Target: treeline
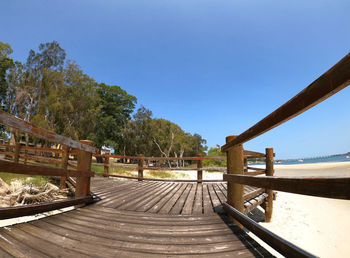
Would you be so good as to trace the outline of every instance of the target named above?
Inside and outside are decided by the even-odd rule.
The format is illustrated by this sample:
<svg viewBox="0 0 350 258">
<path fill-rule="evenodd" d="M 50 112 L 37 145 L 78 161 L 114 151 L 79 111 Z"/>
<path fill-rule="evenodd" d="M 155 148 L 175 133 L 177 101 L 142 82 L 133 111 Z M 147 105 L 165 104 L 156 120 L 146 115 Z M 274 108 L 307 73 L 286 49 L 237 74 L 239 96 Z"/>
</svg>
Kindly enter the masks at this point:
<svg viewBox="0 0 350 258">
<path fill-rule="evenodd" d="M 99 83 L 83 72 L 75 62 L 66 59 L 66 53 L 56 41 L 39 45 L 39 51 L 30 50 L 25 64 L 11 58 L 12 49 L 9 44 L 0 42 L 0 98 L 2 110 L 41 127 L 54 131 L 59 134 L 76 140 L 83 139 L 91 139 L 97 147 L 107 146 L 113 148 L 117 154 L 134 155 L 142 154 L 148 156 L 192 156 L 202 153 L 206 150 L 206 141 L 199 135 L 184 132 L 179 126 L 167 120 L 152 118 L 152 112 L 144 107 L 139 108 L 135 113 L 135 108 L 137 101 L 136 97 L 129 94 L 119 86 L 111 86 L 104 83 Z M 39 139 L 32 138 L 28 135 L 23 135 L 11 129 L 2 127 L 1 130 L 3 137 L 10 135 L 11 141 L 19 141 L 24 138 L 27 145 L 31 143 L 45 145 L 50 144 Z"/>
</svg>

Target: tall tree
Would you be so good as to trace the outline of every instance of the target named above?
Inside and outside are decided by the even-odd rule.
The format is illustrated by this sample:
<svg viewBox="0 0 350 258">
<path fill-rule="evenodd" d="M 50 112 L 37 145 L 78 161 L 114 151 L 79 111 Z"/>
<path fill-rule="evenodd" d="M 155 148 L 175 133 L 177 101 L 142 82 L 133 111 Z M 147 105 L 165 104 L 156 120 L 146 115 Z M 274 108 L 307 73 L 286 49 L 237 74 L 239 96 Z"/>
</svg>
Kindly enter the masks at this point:
<svg viewBox="0 0 350 258">
<path fill-rule="evenodd" d="M 13 51 L 10 45 L 6 43 L 0 41 L 0 100 L 2 108 L 3 109 L 5 109 L 5 103 L 7 95 L 8 85 L 8 83 L 6 79 L 8 70 L 14 65 L 14 61 L 9 56 Z"/>
<path fill-rule="evenodd" d="M 101 147 L 104 145 L 112 147 L 116 149 L 120 148 L 119 144 L 122 142 L 122 131 L 125 127 L 128 120 L 130 120 L 130 116 L 134 109 L 136 101 L 136 97 L 129 95 L 126 91 L 122 89 L 118 86 L 109 86 L 103 83 L 96 85 L 96 92 L 99 98 L 97 103 L 100 108 L 100 112 L 97 116 L 97 122 L 98 126 L 96 128 L 88 137 L 94 141 L 96 146 Z"/>
</svg>

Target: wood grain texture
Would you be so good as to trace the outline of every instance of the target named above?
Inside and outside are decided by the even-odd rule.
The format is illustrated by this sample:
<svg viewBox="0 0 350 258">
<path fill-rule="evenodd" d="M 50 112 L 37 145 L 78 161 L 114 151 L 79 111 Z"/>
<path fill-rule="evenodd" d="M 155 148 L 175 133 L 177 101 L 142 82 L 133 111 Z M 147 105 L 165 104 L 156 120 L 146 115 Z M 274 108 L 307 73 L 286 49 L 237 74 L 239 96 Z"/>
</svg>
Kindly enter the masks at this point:
<svg viewBox="0 0 350 258">
<path fill-rule="evenodd" d="M 227 192 L 225 188 L 227 184 L 219 182 L 202 182 L 200 185 L 195 182 L 138 181 L 125 180 L 119 179 L 109 179 L 105 177 L 101 177 L 92 179 L 91 191 L 102 199 L 96 204 L 102 207 L 114 208 L 115 209 L 133 211 L 140 211 L 148 213 L 154 213 L 180 215 L 208 214 L 221 213 L 223 212 L 221 204 L 226 202 L 226 198 Z M 253 208 L 257 207 L 260 203 L 249 203 L 250 200 L 264 193 L 264 189 L 260 189 L 249 186 L 244 186 L 244 196 L 245 202 L 249 207 Z"/>
<path fill-rule="evenodd" d="M 57 201 L 48 203 L 44 203 L 32 205 L 19 206 L 4 208 L 0 208 L 0 219 L 6 219 L 19 217 L 24 216 L 34 215 L 40 213 L 59 209 L 72 206 L 79 204 L 85 203 L 91 203 L 93 200 L 92 195 L 87 197 L 76 198 L 70 199 Z"/>
<path fill-rule="evenodd" d="M 234 208 L 226 203 L 224 203 L 223 206 L 227 213 L 242 224 L 246 228 L 251 231 L 261 239 L 276 250 L 283 255 L 287 257 L 317 257 L 296 246 L 288 241 L 283 239 L 265 228 L 264 228 L 257 223 Z"/>
<path fill-rule="evenodd" d="M 262 188 L 306 195 L 331 198 L 342 199 L 350 200 L 350 177 L 335 177 L 329 178 L 315 177 L 274 177 L 272 176 L 258 177 L 242 175 L 224 175 L 224 180 L 234 183 L 249 185 Z"/>
<path fill-rule="evenodd" d="M 17 257 L 142 257 L 172 257 L 176 256 L 221 257 L 271 257 L 271 255 L 244 232 L 231 223 L 226 216 L 219 216 L 215 214 L 211 216 L 179 216 L 154 214 L 150 217 L 141 212 L 123 211 L 107 208 L 101 208 L 96 203 L 80 209 L 26 223 L 16 225 L 0 229 L 0 252 Z"/>
<path fill-rule="evenodd" d="M 64 176 L 68 177 L 69 176 L 75 177 L 79 176 L 86 177 L 90 177 L 94 176 L 94 173 L 90 171 L 78 171 L 52 167 L 44 166 L 30 165 L 18 164 L 8 161 L 0 160 L 0 171 L 5 172 L 20 174 L 34 175 L 53 176 Z"/>
</svg>

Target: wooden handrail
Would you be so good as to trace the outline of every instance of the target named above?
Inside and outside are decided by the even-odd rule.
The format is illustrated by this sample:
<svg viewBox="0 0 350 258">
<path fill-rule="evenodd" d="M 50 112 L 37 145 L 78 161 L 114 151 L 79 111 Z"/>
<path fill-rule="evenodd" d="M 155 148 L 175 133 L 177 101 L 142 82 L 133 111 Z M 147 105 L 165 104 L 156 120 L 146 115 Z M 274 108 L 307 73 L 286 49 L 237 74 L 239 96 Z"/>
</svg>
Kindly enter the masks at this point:
<svg viewBox="0 0 350 258">
<path fill-rule="evenodd" d="M 177 160 L 186 160 L 190 161 L 207 160 L 225 160 L 228 158 L 225 156 L 213 156 L 215 157 L 209 156 L 199 156 L 195 157 L 142 157 L 143 160 L 155 161 L 166 160 L 176 161 Z M 140 156 L 126 156 L 122 155 L 102 154 L 93 154 L 93 156 L 98 157 L 121 158 L 119 159 L 131 159 L 138 160 Z M 249 158 L 256 158 L 265 157 L 265 153 L 253 152 L 255 151 L 244 150 L 244 155 L 248 157 Z M 74 151 L 69 152 L 72 154 L 76 154 L 76 151 L 72 150 Z"/>
<path fill-rule="evenodd" d="M 75 170 L 71 170 L 59 168 L 50 167 L 46 166 L 26 165 L 12 162 L 8 161 L 0 160 L 0 171 L 2 172 L 6 172 L 18 174 L 36 175 L 49 176 L 62 176 L 69 177 L 67 176 L 78 177 L 76 176 L 85 177 L 93 177 L 94 173 L 90 171 Z"/>
<path fill-rule="evenodd" d="M 223 207 L 227 213 L 258 237 L 277 251 L 286 257 L 317 257 L 296 246 L 290 242 L 282 238 L 270 231 L 260 225 L 253 220 L 243 214 L 226 203 L 223 203 Z"/>
<path fill-rule="evenodd" d="M 306 88 L 275 111 L 247 130 L 231 141 L 227 143 L 221 148 L 222 152 L 226 152 L 230 148 L 234 146 L 248 141 L 276 127 L 311 108 L 312 107 L 338 92 L 350 84 L 350 54 L 348 54 L 331 68 Z"/>
<path fill-rule="evenodd" d="M 253 158 L 265 157 L 265 154 L 263 153 L 252 151 L 244 150 L 244 154 L 246 157 L 247 155 L 249 159 L 250 158 L 255 157 Z"/>
<path fill-rule="evenodd" d="M 62 136 L 57 134 L 53 132 L 36 126 L 30 123 L 20 119 L 1 110 L 0 111 L 0 123 L 4 125 L 8 126 L 33 135 L 39 138 L 58 143 L 77 149 L 82 150 L 93 153 L 97 153 L 97 149 L 95 147 L 75 141 L 67 137 Z"/>
<path fill-rule="evenodd" d="M 46 152 L 51 153 L 49 152 L 58 153 L 62 153 L 62 150 L 61 149 L 47 148 L 37 147 L 25 146 L 21 146 L 21 149 L 26 150 L 31 150 L 35 151 Z"/>
<path fill-rule="evenodd" d="M 40 161 L 48 163 L 59 164 L 60 164 L 60 160 L 59 159 L 43 157 L 41 156 L 37 156 L 21 154 L 20 153 L 19 157 L 22 158 L 29 160 Z"/>
<path fill-rule="evenodd" d="M 64 208 L 76 205 L 83 204 L 87 204 L 93 202 L 93 198 L 92 196 L 89 196 L 85 197 L 81 197 L 64 200 L 57 201 L 53 202 L 37 204 L 33 205 L 18 206 L 12 207 L 0 208 L 0 219 L 7 219 L 19 217 L 24 216 L 34 215 L 36 214 L 50 211 Z"/>
<path fill-rule="evenodd" d="M 233 183 L 248 185 L 268 189 L 275 190 L 292 193 L 314 196 L 321 197 L 331 198 L 342 199 L 350 200 L 350 177 L 282 177 L 268 176 L 262 177 L 258 177 L 243 175 L 233 175 L 223 174 L 223 180 Z"/>
<path fill-rule="evenodd" d="M 15 148 L 15 145 L 4 144 L 0 144 L 0 147 L 11 148 Z"/>
</svg>

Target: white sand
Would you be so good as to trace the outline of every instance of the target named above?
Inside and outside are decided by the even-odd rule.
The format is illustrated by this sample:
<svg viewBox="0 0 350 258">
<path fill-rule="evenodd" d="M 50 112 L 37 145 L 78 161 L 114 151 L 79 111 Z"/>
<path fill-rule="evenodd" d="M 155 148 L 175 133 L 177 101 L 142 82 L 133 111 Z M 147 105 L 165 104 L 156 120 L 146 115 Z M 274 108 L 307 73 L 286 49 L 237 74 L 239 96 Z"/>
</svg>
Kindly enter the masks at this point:
<svg viewBox="0 0 350 258">
<path fill-rule="evenodd" d="M 277 199 L 274 203 L 273 219 L 271 223 L 259 223 L 263 226 L 307 251 L 315 255 L 322 257 L 350 257 L 350 247 L 349 243 L 350 237 L 350 201 L 307 196 L 282 192 L 278 192 Z M 341 163 L 326 163 L 293 165 L 279 165 L 275 167 L 276 172 L 275 176 L 350 176 L 350 162 L 343 162 Z"/>
</svg>

